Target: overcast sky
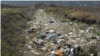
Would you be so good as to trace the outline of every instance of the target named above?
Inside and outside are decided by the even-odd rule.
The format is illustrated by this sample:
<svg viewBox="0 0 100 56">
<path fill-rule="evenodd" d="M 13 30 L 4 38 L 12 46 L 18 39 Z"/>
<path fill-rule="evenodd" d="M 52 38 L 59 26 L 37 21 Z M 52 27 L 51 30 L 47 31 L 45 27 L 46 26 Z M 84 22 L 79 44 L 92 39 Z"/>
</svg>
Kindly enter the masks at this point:
<svg viewBox="0 0 100 56">
<path fill-rule="evenodd" d="M 63 5 L 61 4 L 74 5 L 76 4 L 77 5 L 83 4 L 84 5 L 90 4 L 92 5 L 96 5 L 100 4 L 100 0 L 0 0 L 0 3 L 4 3 L 9 4 L 13 3 L 14 4 L 22 4 L 20 3 L 27 4 L 31 4 L 42 3 L 49 4 L 53 3 Z"/>
</svg>

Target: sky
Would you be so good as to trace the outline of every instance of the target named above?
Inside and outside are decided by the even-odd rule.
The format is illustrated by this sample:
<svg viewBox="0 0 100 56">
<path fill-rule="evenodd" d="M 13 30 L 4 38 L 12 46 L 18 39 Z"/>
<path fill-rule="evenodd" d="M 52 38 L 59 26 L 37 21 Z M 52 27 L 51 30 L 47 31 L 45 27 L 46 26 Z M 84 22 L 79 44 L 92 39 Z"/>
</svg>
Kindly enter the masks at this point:
<svg viewBox="0 0 100 56">
<path fill-rule="evenodd" d="M 98 6 L 99 5 L 100 7 L 100 0 L 0 0 L 0 3 L 9 4 L 22 4 L 26 5 L 24 4 L 29 5 L 33 5 L 39 3 L 49 4 L 53 3 L 59 5 L 73 5 L 76 6 L 74 5 L 78 6 L 82 5 L 87 6 L 87 5 L 94 6 Z"/>
<path fill-rule="evenodd" d="M 39 3 L 40 0 L 0 0 L 0 3 L 4 3 L 9 4 L 13 3 L 14 4 L 22 4 L 20 3 L 26 4 L 31 3 L 29 4 L 35 3 Z"/>
</svg>

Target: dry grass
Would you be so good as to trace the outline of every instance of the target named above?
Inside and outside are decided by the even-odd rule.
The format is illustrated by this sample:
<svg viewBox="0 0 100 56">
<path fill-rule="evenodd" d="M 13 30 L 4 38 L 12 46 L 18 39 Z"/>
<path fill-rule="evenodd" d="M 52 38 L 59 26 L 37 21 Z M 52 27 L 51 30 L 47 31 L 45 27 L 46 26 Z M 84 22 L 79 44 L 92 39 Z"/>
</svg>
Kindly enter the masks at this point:
<svg viewBox="0 0 100 56">
<path fill-rule="evenodd" d="M 100 21 L 99 17 L 100 19 L 100 16 L 97 16 L 93 14 L 94 15 L 91 15 L 92 11 L 95 12 L 93 10 L 95 9 L 91 10 L 93 9 L 87 11 L 80 9 L 82 10 L 80 10 L 76 8 L 70 8 L 62 7 L 64 8 L 56 7 L 50 7 L 46 10 L 50 12 L 51 12 L 55 11 L 53 12 L 57 12 L 62 15 L 63 15 L 68 18 L 72 20 L 73 21 L 78 20 L 76 21 L 83 22 L 88 24 L 92 24 L 99 23 Z M 57 8 L 57 9 L 56 10 L 56 8 Z M 91 11 L 91 12 L 90 13 L 90 11 Z"/>
<path fill-rule="evenodd" d="M 51 7 L 46 10 L 48 11 L 57 11 L 59 9 L 57 8 Z"/>
</svg>

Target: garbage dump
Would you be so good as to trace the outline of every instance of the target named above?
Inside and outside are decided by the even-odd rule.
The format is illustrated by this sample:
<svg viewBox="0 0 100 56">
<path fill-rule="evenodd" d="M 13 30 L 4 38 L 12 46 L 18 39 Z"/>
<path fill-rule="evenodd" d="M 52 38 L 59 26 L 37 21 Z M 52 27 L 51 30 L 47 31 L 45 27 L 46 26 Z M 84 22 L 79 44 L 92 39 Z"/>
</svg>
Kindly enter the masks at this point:
<svg viewBox="0 0 100 56">
<path fill-rule="evenodd" d="M 48 56 L 79 56 L 80 54 L 80 50 L 83 49 L 85 50 L 86 49 L 87 52 L 89 50 L 85 48 L 87 48 L 93 46 L 95 43 L 96 45 L 96 40 L 100 41 L 100 36 L 98 36 L 94 37 L 93 33 L 90 33 L 91 30 L 95 28 L 91 27 L 86 29 L 87 30 L 82 30 L 78 28 L 72 27 L 74 26 L 78 26 L 77 24 L 72 22 L 71 23 L 65 22 L 67 21 L 59 22 L 61 21 L 54 18 L 49 15 L 48 14 L 48 18 L 47 16 L 45 12 L 46 11 L 44 11 L 40 9 L 40 10 L 36 12 L 37 17 L 36 15 L 35 17 L 37 18 L 34 21 L 34 26 L 33 24 L 31 28 L 30 26 L 30 31 L 29 29 L 28 33 L 32 33 L 34 34 L 33 32 L 35 32 L 35 33 L 34 38 L 30 41 L 29 42 L 27 45 L 27 49 L 31 50 L 32 53 L 42 56 L 41 52 L 45 52 L 44 53 L 43 55 Z M 90 55 L 92 56 L 95 55 L 91 53 Z M 38 50 L 40 50 L 40 52 L 35 52 Z M 39 29 L 42 28 L 40 31 L 36 29 Z M 26 38 L 29 38 L 29 36 L 26 36 Z M 29 24 L 33 22 L 32 20 L 30 23 L 27 24 Z M 43 16 L 41 16 L 41 15 L 42 12 L 42 15 L 45 15 Z M 38 26 L 40 27 L 35 27 Z M 38 36 L 35 36 L 36 35 Z"/>
</svg>

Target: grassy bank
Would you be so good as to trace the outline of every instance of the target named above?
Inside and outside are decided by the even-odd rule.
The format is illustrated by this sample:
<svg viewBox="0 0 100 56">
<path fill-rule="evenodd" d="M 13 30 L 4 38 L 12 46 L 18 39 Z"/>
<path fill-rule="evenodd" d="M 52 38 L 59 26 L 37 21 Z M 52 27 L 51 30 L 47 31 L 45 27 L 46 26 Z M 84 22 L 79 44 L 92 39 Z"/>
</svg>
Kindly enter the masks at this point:
<svg viewBox="0 0 100 56">
<path fill-rule="evenodd" d="M 23 34 L 23 30 L 26 29 L 27 25 L 27 22 L 31 20 L 28 16 L 27 18 L 27 15 L 18 11 L 19 9 L 20 8 L 16 9 L 12 9 L 2 10 L 0 11 L 5 13 L 1 13 L 1 56 L 22 56 L 22 53 L 19 53 L 20 49 L 22 48 L 26 41 L 26 40 L 25 36 L 20 35 Z"/>
<path fill-rule="evenodd" d="M 17 11 L 21 8 L 16 8 L 12 9 L 10 8 L 8 9 L 1 9 L 1 13 L 2 13 L 6 12 L 5 13 Z"/>
</svg>

